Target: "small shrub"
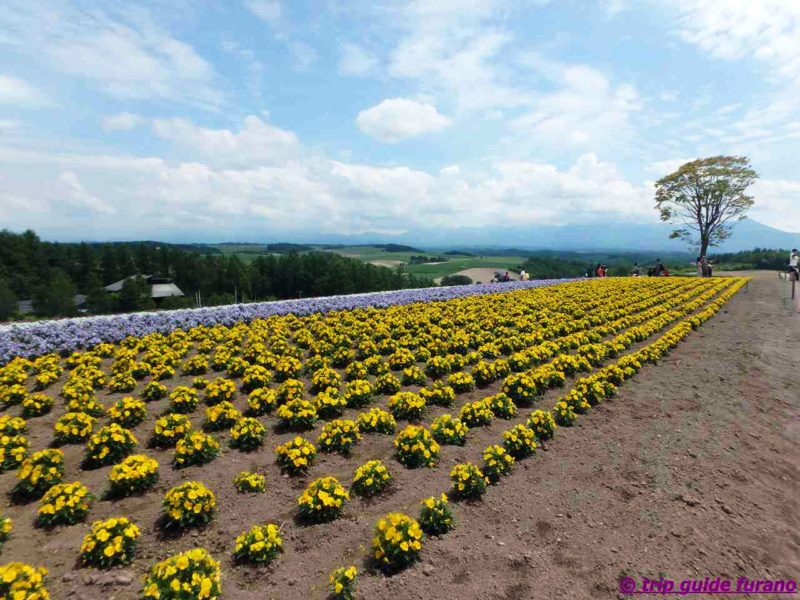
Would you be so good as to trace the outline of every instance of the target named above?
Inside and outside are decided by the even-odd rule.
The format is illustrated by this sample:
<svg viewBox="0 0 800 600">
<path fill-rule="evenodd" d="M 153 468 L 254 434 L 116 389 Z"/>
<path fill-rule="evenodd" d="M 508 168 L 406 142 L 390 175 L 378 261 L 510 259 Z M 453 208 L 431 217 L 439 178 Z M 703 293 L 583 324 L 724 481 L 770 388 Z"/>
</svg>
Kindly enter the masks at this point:
<svg viewBox="0 0 800 600">
<path fill-rule="evenodd" d="M 8 540 L 11 532 L 13 528 L 13 522 L 10 518 L 0 515 L 0 551 Z"/>
<path fill-rule="evenodd" d="M 372 555 L 376 563 L 387 571 L 396 571 L 404 568 L 419 560 L 422 532 L 418 522 L 401 513 L 389 513 L 378 522 L 372 542 Z"/>
<path fill-rule="evenodd" d="M 312 523 L 320 523 L 332 521 L 340 517 L 345 504 L 349 499 L 349 494 L 335 477 L 325 477 L 317 479 L 308 485 L 298 500 L 298 515 L 304 521 Z"/>
<path fill-rule="evenodd" d="M 337 452 L 347 456 L 353 447 L 361 438 L 357 425 L 354 421 L 337 419 L 326 423 L 316 441 L 321 450 L 328 452 Z"/>
<path fill-rule="evenodd" d="M 313 461 L 316 456 L 316 447 L 311 443 L 297 435 L 294 439 L 276 447 L 275 451 L 277 456 L 277 461 L 281 469 L 292 475 L 298 475 L 305 472 Z"/>
<path fill-rule="evenodd" d="M 402 383 L 404 386 L 415 385 L 424 385 L 426 381 L 426 376 L 416 365 L 403 369 L 402 376 Z"/>
<path fill-rule="evenodd" d="M 354 600 L 357 582 L 357 569 L 353 564 L 348 567 L 340 567 L 334 570 L 330 576 L 331 595 L 334 600 Z"/>
<path fill-rule="evenodd" d="M 456 393 L 463 393 L 473 391 L 475 388 L 475 379 L 468 373 L 458 372 L 450 375 L 447 380 L 448 384 L 453 388 Z"/>
<path fill-rule="evenodd" d="M 422 419 L 425 409 L 426 404 L 424 399 L 418 395 L 411 392 L 399 392 L 391 397 L 388 403 L 388 408 L 397 420 L 403 420 L 416 421 Z"/>
<path fill-rule="evenodd" d="M 402 387 L 401 383 L 395 376 L 390 373 L 385 373 L 377 378 L 374 383 L 374 388 L 379 392 L 383 394 L 393 394 L 399 392 Z"/>
<path fill-rule="evenodd" d="M 84 462 L 86 466 L 93 468 L 117 463 L 130 454 L 138 443 L 136 437 L 128 430 L 115 423 L 111 424 L 101 429 L 90 438 L 86 446 Z"/>
<path fill-rule="evenodd" d="M 517 408 L 513 401 L 505 393 L 500 393 L 484 399 L 488 404 L 489 408 L 495 417 L 507 420 L 515 418 L 517 413 Z"/>
<path fill-rule="evenodd" d="M 577 415 L 571 406 L 561 399 L 553 408 L 552 412 L 554 415 L 556 425 L 570 427 L 577 419 Z"/>
<path fill-rule="evenodd" d="M 175 413 L 186 414 L 193 412 L 197 407 L 199 403 L 199 397 L 197 391 L 192 388 L 184 386 L 180 386 L 173 389 L 169 396 L 170 400 L 170 411 Z"/>
<path fill-rule="evenodd" d="M 396 429 L 396 420 L 390 413 L 377 408 L 373 408 L 369 411 L 360 413 L 355 421 L 361 433 L 378 433 L 390 435 L 394 433 Z"/>
<path fill-rule="evenodd" d="M 521 406 L 530 406 L 539 392 L 539 387 L 535 379 L 527 372 L 523 373 L 517 373 L 510 375 L 504 379 L 503 384 L 502 391 L 516 403 Z"/>
<path fill-rule="evenodd" d="M 435 381 L 431 387 L 419 389 L 419 395 L 426 400 L 426 403 L 445 407 L 449 407 L 455 399 L 456 395 L 455 390 L 444 382 L 442 381 Z"/>
<path fill-rule="evenodd" d="M 50 488 L 44 495 L 36 515 L 36 525 L 49 528 L 57 525 L 71 525 L 84 520 L 93 498 L 86 487 L 78 481 L 70 483 L 59 483 Z"/>
<path fill-rule="evenodd" d="M 451 373 L 451 363 L 445 358 L 441 356 L 433 356 L 426 360 L 425 373 L 433 378 L 439 378 Z"/>
<path fill-rule="evenodd" d="M 207 355 L 201 353 L 193 356 L 188 359 L 183 363 L 182 368 L 183 373 L 187 375 L 203 375 L 209 370 L 209 360 Z"/>
<path fill-rule="evenodd" d="M 266 491 L 266 480 L 264 476 L 260 474 L 243 471 L 238 474 L 234 480 L 234 485 L 239 493 L 262 493 Z"/>
<path fill-rule="evenodd" d="M 69 412 L 60 417 L 54 426 L 55 434 L 55 442 L 62 444 L 66 444 L 81 443 L 87 440 L 92 433 L 94 426 L 95 418 L 85 413 L 79 412 Z"/>
<path fill-rule="evenodd" d="M 106 411 L 102 403 L 97 400 L 94 396 L 82 396 L 82 397 L 71 399 L 67 404 L 67 408 L 68 412 L 79 413 L 83 413 L 96 418 L 104 416 Z"/>
<path fill-rule="evenodd" d="M 272 379 L 273 373 L 261 365 L 251 365 L 244 372 L 242 380 L 242 388 L 247 392 L 251 392 L 256 389 L 265 388 Z"/>
<path fill-rule="evenodd" d="M 207 406 L 212 406 L 224 401 L 228 401 L 232 402 L 235 399 L 237 391 L 236 384 L 232 380 L 223 378 L 217 378 L 206 386 L 204 400 Z"/>
<path fill-rule="evenodd" d="M 436 418 L 431 425 L 431 433 L 435 440 L 441 444 L 462 446 L 466 444 L 469 428 L 459 419 L 454 418 L 449 414 L 445 414 Z"/>
<path fill-rule="evenodd" d="M 39 393 L 35 393 L 23 400 L 22 404 L 23 408 L 22 413 L 23 417 L 30 418 L 41 416 L 50 412 L 54 403 L 53 399 L 45 394 Z"/>
<path fill-rule="evenodd" d="M 239 535 L 236 539 L 234 557 L 237 562 L 255 564 L 269 564 L 283 549 L 279 527 L 273 524 L 254 525 L 250 530 Z"/>
<path fill-rule="evenodd" d="M 191 432 L 176 443 L 176 447 L 173 457 L 173 467 L 176 469 L 184 468 L 190 466 L 207 464 L 219 455 L 220 451 L 220 446 L 219 442 L 209 435 L 201 432 Z"/>
<path fill-rule="evenodd" d="M 345 386 L 344 399 L 348 407 L 355 408 L 360 408 L 366 406 L 371 402 L 373 394 L 373 390 L 369 381 L 365 379 L 359 379 L 348 382 Z"/>
<path fill-rule="evenodd" d="M 451 471 L 451 480 L 452 484 L 451 495 L 456 498 L 461 499 L 477 499 L 481 497 L 485 491 L 486 487 L 489 482 L 480 469 L 472 463 L 456 464 Z"/>
<path fill-rule="evenodd" d="M 315 371 L 311 378 L 313 391 L 322 391 L 329 387 L 338 389 L 342 383 L 340 374 L 333 369 L 326 367 Z"/>
<path fill-rule="evenodd" d="M 147 418 L 147 414 L 146 403 L 142 400 L 138 400 L 132 397 L 124 397 L 117 401 L 107 412 L 111 422 L 127 428 L 135 427 Z"/>
<path fill-rule="evenodd" d="M 257 419 L 249 417 L 243 417 L 231 428 L 230 433 L 231 437 L 230 442 L 230 446 L 245 452 L 250 452 L 260 447 L 263 443 L 264 438 L 266 434 L 266 429 Z"/>
<path fill-rule="evenodd" d="M 192 427 L 189 419 L 185 415 L 170 413 L 156 420 L 154 426 L 154 432 L 151 438 L 151 444 L 156 447 L 166 448 L 173 447 L 177 444 L 178 440 L 182 438 L 190 432 Z"/>
<path fill-rule="evenodd" d="M 248 406 L 247 415 L 255 417 L 262 416 L 271 412 L 277 405 L 278 398 L 275 391 L 267 388 L 259 388 L 251 392 L 248 398 Z"/>
<path fill-rule="evenodd" d="M 352 482 L 351 488 L 354 493 L 363 497 L 370 497 L 378 494 L 388 487 L 391 482 L 391 477 L 389 471 L 380 460 L 372 460 L 358 467 L 355 472 Z"/>
<path fill-rule="evenodd" d="M 419 521 L 421 529 L 428 535 L 441 535 L 447 533 L 452 529 L 454 522 L 446 494 L 442 493 L 440 497 L 431 496 L 421 501 L 421 508 Z"/>
<path fill-rule="evenodd" d="M 11 600 L 48 600 L 50 596 L 45 586 L 48 569 L 41 567 L 35 567 L 19 562 L 11 562 L 0 566 L 0 598 Z"/>
<path fill-rule="evenodd" d="M 296 398 L 280 406 L 277 413 L 280 427 L 290 430 L 305 430 L 312 429 L 316 423 L 317 419 L 317 415 L 315 407 L 310 401 L 300 398 Z"/>
<path fill-rule="evenodd" d="M 195 548 L 187 552 L 178 554 L 154 565 L 143 579 L 142 597 L 147 600 L 189 600 L 200 599 L 217 600 L 221 597 L 220 574 L 219 562 L 213 560 L 205 548 Z"/>
<path fill-rule="evenodd" d="M 0 439 L 0 472 L 18 468 L 23 462 L 28 454 L 29 441 L 24 436 L 18 435 L 9 436 L 4 434 Z"/>
<path fill-rule="evenodd" d="M 346 367 L 345 372 L 345 381 L 363 380 L 367 379 L 368 373 L 367 369 L 363 362 L 352 362 Z"/>
<path fill-rule="evenodd" d="M 277 387 L 278 402 L 282 404 L 297 399 L 302 399 L 304 392 L 304 383 L 295 379 L 287 379 Z"/>
<path fill-rule="evenodd" d="M 440 448 L 427 429 L 413 425 L 409 425 L 398 435 L 394 442 L 396 455 L 400 463 L 409 468 L 414 468 L 423 466 L 431 468 L 438 462 Z"/>
<path fill-rule="evenodd" d="M 331 387 L 324 391 L 318 393 L 314 400 L 314 404 L 318 417 L 325 419 L 335 418 L 341 416 L 347 404 L 345 398 L 340 395 L 337 389 Z"/>
<path fill-rule="evenodd" d="M 288 356 L 283 356 L 278 361 L 274 368 L 275 376 L 275 380 L 279 382 L 285 382 L 286 380 L 295 378 L 302 372 L 302 365 L 299 360 Z"/>
<path fill-rule="evenodd" d="M 147 402 L 157 401 L 168 396 L 168 390 L 166 386 L 156 381 L 152 381 L 145 385 L 140 395 L 141 398 Z"/>
<path fill-rule="evenodd" d="M 163 522 L 165 528 L 177 528 L 181 529 L 191 526 L 203 525 L 212 519 L 216 508 L 216 497 L 202 482 L 189 481 L 171 489 L 166 493 L 162 505 L 164 509 Z"/>
<path fill-rule="evenodd" d="M 484 398 L 473 402 L 464 404 L 459 412 L 459 419 L 466 425 L 471 428 L 476 427 L 486 426 L 490 424 L 494 416 L 488 403 Z"/>
<path fill-rule="evenodd" d="M 379 376 L 383 375 L 389 372 L 389 366 L 384 362 L 380 356 L 374 355 L 376 356 L 370 356 L 364 359 L 364 365 L 370 375 Z"/>
<path fill-rule="evenodd" d="M 240 419 L 241 415 L 231 402 L 223 401 L 218 404 L 206 408 L 206 419 L 202 427 L 207 431 L 217 431 L 228 428 L 235 424 Z"/>
<path fill-rule="evenodd" d="M 108 390 L 115 393 L 130 393 L 136 388 L 136 379 L 129 373 L 114 375 L 108 382 Z"/>
<path fill-rule="evenodd" d="M 93 522 L 91 532 L 84 537 L 80 551 L 80 561 L 84 565 L 107 569 L 113 566 L 128 564 L 132 561 L 140 531 L 139 527 L 125 517 Z"/>
<path fill-rule="evenodd" d="M 57 449 L 46 449 L 33 454 L 23 462 L 16 476 L 17 482 L 12 492 L 21 498 L 30 499 L 40 498 L 48 489 L 60 482 L 64 473 L 64 456 L 62 451 Z"/>
<path fill-rule="evenodd" d="M 401 370 L 413 365 L 415 361 L 415 357 L 412 352 L 405 348 L 400 348 L 393 353 L 389 358 L 389 365 L 391 370 Z"/>
<path fill-rule="evenodd" d="M 536 440 L 536 435 L 533 429 L 520 424 L 503 433 L 503 444 L 509 454 L 517 460 L 525 458 L 532 455 L 537 447 Z"/>
<path fill-rule="evenodd" d="M 152 488 L 159 479 L 159 466 L 157 461 L 144 455 L 130 455 L 119 464 L 113 467 L 109 475 L 109 497 L 124 497 L 141 494 Z"/>
<path fill-rule="evenodd" d="M 485 475 L 491 484 L 496 484 L 502 476 L 509 474 L 514 464 L 515 460 L 502 446 L 496 445 L 492 445 L 485 449 L 483 455 L 484 464 L 483 471 Z"/>
<path fill-rule="evenodd" d="M 549 411 L 535 410 L 531 414 L 527 422 L 528 427 L 532 429 L 539 440 L 545 440 L 550 439 L 554 436 L 557 426 L 554 417 Z"/>
</svg>

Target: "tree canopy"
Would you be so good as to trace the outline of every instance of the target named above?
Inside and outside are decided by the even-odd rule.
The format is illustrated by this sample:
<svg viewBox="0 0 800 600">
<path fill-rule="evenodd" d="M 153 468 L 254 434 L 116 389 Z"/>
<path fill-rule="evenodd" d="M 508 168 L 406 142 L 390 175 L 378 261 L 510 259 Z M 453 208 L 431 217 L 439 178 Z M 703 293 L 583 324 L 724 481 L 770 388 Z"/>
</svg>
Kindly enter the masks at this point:
<svg viewBox="0 0 800 600">
<path fill-rule="evenodd" d="M 732 226 L 735 222 L 746 218 L 746 212 L 753 204 L 753 198 L 746 194 L 747 189 L 759 176 L 751 167 L 748 157 L 717 156 L 693 161 L 684 164 L 675 172 L 660 179 L 656 184 L 655 202 L 662 221 L 678 225 L 669 237 L 682 239 L 700 248 L 700 255 L 705 258 L 708 246 L 716 246 L 731 236 Z"/>
</svg>

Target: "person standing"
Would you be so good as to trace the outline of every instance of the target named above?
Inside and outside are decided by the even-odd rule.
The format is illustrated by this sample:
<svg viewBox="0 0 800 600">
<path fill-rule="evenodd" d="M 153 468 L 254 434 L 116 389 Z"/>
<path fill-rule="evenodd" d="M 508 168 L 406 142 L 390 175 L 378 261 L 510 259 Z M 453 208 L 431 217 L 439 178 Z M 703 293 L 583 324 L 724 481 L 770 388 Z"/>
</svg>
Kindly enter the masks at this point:
<svg viewBox="0 0 800 600">
<path fill-rule="evenodd" d="M 789 269 L 790 277 L 793 272 L 795 276 L 795 280 L 800 281 L 800 255 L 798 255 L 798 251 L 795 247 L 790 255 L 789 260 Z"/>
<path fill-rule="evenodd" d="M 702 258 L 703 257 L 698 257 L 696 261 L 696 265 L 697 275 L 699 277 L 703 277 Z"/>
</svg>

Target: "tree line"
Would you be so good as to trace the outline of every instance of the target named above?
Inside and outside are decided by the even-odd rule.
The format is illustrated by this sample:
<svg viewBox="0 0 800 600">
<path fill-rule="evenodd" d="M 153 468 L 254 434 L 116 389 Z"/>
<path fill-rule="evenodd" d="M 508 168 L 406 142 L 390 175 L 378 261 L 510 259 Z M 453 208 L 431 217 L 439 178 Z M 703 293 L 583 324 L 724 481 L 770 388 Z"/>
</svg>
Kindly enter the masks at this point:
<svg viewBox="0 0 800 600">
<path fill-rule="evenodd" d="M 42 241 L 32 230 L 17 234 L 4 229 L 0 234 L 0 320 L 6 320 L 17 311 L 17 300 L 31 300 L 35 313 L 41 316 L 73 316 L 78 311 L 73 297 L 77 294 L 87 295 L 85 306 L 91 314 L 100 314 L 146 310 L 153 307 L 148 287 L 143 281 L 127 280 L 119 293 L 109 294 L 103 287 L 133 275 L 159 275 L 171 278 L 186 296 L 182 298 L 165 298 L 160 308 L 194 307 L 197 292 L 204 306 L 243 302 L 368 292 L 430 286 L 432 282 L 407 273 L 399 268 L 389 269 L 327 252 L 295 253 L 258 256 L 249 263 L 234 255 L 208 255 L 174 245 L 153 242 L 89 243 L 62 243 Z"/>
</svg>

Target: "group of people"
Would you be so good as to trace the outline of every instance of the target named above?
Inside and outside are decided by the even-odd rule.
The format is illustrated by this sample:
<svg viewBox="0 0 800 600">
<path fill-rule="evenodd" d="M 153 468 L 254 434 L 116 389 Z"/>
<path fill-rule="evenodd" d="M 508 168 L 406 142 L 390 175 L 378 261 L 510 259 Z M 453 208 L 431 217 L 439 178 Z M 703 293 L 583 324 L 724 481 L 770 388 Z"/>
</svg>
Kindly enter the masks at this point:
<svg viewBox="0 0 800 600">
<path fill-rule="evenodd" d="M 711 277 L 713 274 L 713 265 L 715 264 L 704 256 L 699 256 L 696 261 L 696 265 L 697 273 L 698 277 Z"/>
<path fill-rule="evenodd" d="M 603 278 L 608 277 L 608 266 L 602 263 L 597 263 L 596 267 L 590 267 L 586 274 L 586 277 L 594 277 Z M 665 265 L 657 258 L 655 266 L 647 271 L 647 276 L 669 276 L 669 272 Z M 634 263 L 631 275 L 633 277 L 641 277 L 641 270 L 638 263 Z"/>
<path fill-rule="evenodd" d="M 798 249 L 794 248 L 789 258 L 789 270 L 790 278 L 793 273 L 795 281 L 800 281 L 800 256 L 798 253 Z"/>
</svg>

